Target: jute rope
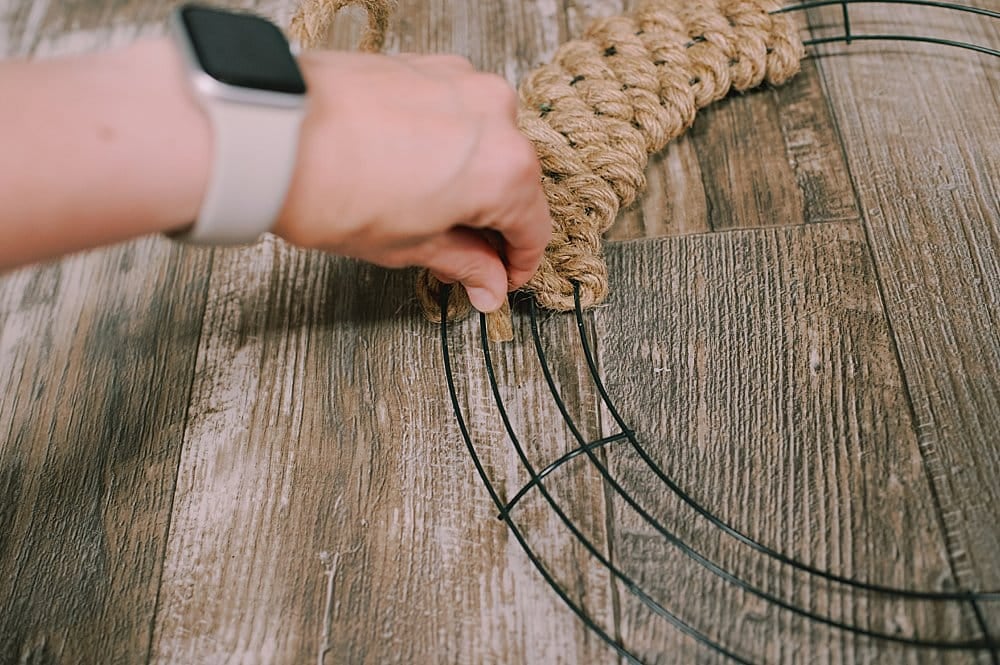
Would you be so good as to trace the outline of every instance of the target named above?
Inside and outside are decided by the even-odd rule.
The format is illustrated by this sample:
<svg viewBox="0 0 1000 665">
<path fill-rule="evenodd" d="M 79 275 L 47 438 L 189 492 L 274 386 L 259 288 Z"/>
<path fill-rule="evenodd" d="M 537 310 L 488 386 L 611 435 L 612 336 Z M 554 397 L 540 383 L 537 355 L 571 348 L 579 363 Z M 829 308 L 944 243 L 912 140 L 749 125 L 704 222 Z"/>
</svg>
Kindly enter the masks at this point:
<svg viewBox="0 0 1000 665">
<path fill-rule="evenodd" d="M 289 33 L 305 48 L 320 48 L 328 42 L 330 29 L 336 15 L 342 8 L 353 4 L 362 6 L 366 10 L 368 17 L 368 24 L 357 49 L 366 52 L 377 52 L 382 49 L 389 18 L 396 6 L 396 0 L 303 0 L 290 22 Z"/>
<path fill-rule="evenodd" d="M 779 5 L 771 0 L 644 0 L 634 13 L 594 21 L 579 39 L 564 43 L 549 63 L 530 72 L 519 87 L 518 127 L 535 146 L 543 169 L 543 186 L 554 222 L 553 235 L 538 272 L 525 287 L 541 306 L 565 312 L 574 309 L 574 281 L 580 285 L 581 304 L 588 308 L 604 300 L 608 292 L 607 268 L 602 255 L 602 235 L 613 223 L 620 208 L 632 203 L 645 186 L 644 171 L 649 157 L 691 126 L 697 110 L 727 95 L 731 90 L 744 91 L 765 83 L 779 85 L 798 72 L 804 49 L 790 16 L 768 13 Z M 292 21 L 292 32 L 308 47 L 322 44 L 336 10 L 353 1 L 364 5 L 369 12 L 369 32 L 362 45 L 380 44 L 389 12 L 389 0 L 307 0 Z M 417 294 L 426 315 L 433 320 L 440 319 L 440 283 L 425 271 L 417 281 Z M 512 334 L 509 309 L 490 317 L 490 338 L 509 339 Z M 471 308 L 461 289 L 452 289 L 448 316 L 463 317 Z"/>
</svg>

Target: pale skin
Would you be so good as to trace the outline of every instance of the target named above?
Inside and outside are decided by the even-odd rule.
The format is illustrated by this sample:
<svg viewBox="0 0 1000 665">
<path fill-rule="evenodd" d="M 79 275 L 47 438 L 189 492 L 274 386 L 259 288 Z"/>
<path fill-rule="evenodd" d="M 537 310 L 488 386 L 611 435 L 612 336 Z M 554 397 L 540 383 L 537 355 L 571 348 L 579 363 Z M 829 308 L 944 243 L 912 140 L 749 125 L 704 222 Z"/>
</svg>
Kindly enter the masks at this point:
<svg viewBox="0 0 1000 665">
<path fill-rule="evenodd" d="M 515 128 L 515 93 L 501 78 L 476 72 L 468 61 L 454 56 L 383 56 L 311 51 L 299 59 L 310 92 L 296 166 L 285 206 L 271 231 L 293 244 L 366 260 L 386 267 L 425 266 L 444 282 L 462 282 L 477 310 L 497 310 L 507 292 L 525 284 L 535 272 L 551 233 L 551 222 L 542 189 L 540 169 L 532 147 Z M 0 230 L 0 271 L 148 234 L 183 230 L 195 220 L 206 188 L 213 156 L 209 121 L 189 91 L 178 56 L 167 39 L 151 39 L 117 51 L 44 61 L 0 63 L 0 87 L 14 103 L 0 104 Z"/>
</svg>

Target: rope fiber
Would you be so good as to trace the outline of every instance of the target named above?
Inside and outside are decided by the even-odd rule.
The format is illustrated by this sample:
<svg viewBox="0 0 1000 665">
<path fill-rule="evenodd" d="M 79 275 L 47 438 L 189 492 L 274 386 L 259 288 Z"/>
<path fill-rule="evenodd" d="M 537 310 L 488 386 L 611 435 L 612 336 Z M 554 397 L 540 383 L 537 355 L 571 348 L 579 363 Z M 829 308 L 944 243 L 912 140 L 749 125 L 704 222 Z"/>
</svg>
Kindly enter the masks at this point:
<svg viewBox="0 0 1000 665">
<path fill-rule="evenodd" d="M 519 89 L 518 127 L 533 142 L 543 167 L 543 184 L 556 227 L 539 271 L 525 289 L 534 296 L 529 309 L 533 345 L 551 395 L 577 446 L 538 470 L 530 461 L 504 405 L 488 342 L 514 337 L 509 305 L 496 314 L 480 317 L 480 345 L 493 399 L 508 437 L 530 480 L 507 501 L 487 473 L 466 423 L 451 362 L 449 322 L 467 316 L 471 308 L 463 289 L 442 284 L 425 270 L 417 275 L 416 294 L 427 317 L 439 324 L 445 376 L 455 418 L 474 465 L 507 528 L 549 586 L 593 633 L 628 663 L 642 663 L 642 658 L 599 622 L 558 581 L 533 548 L 514 514 L 520 500 L 537 491 L 577 542 L 651 613 L 712 651 L 738 664 L 756 662 L 730 635 L 715 635 L 687 621 L 645 590 L 583 534 L 546 486 L 546 480 L 573 459 L 584 455 L 609 488 L 666 542 L 713 576 L 765 602 L 770 607 L 841 633 L 907 649 L 977 653 L 1000 665 L 1000 640 L 992 634 L 983 607 L 1000 602 L 1000 590 L 920 589 L 893 586 L 836 573 L 796 559 L 752 538 L 698 502 L 658 465 L 604 388 L 588 338 L 583 311 L 607 298 L 608 276 L 602 253 L 602 234 L 614 221 L 619 209 L 635 200 L 645 186 L 643 174 L 648 158 L 690 127 L 697 110 L 729 94 L 765 84 L 781 85 L 798 71 L 805 45 L 870 40 L 916 41 L 954 46 L 1000 57 L 998 49 L 932 37 L 895 34 L 859 34 L 852 31 L 848 7 L 879 0 L 810 0 L 782 8 L 767 0 L 705 0 L 696 4 L 681 0 L 645 0 L 633 14 L 597 20 L 579 38 L 560 47 L 551 62 L 527 74 Z M 654 477 L 719 534 L 798 575 L 798 581 L 832 585 L 858 598 L 964 605 L 972 619 L 972 631 L 959 638 L 885 632 L 852 619 L 823 614 L 755 584 L 683 540 L 644 507 L 642 497 L 633 496 L 596 454 L 597 450 L 626 443 Z M 574 312 L 588 376 L 620 431 L 589 442 L 578 429 L 553 378 L 541 336 L 536 304 L 549 309 Z M 395 0 L 305 0 L 291 22 L 291 32 L 306 48 L 325 45 L 336 11 L 349 4 L 360 4 L 368 11 L 368 25 L 360 43 L 362 50 L 379 51 Z M 842 7 L 843 34 L 800 41 L 788 13 L 828 5 Z M 910 4 L 1000 19 L 999 12 L 934 0 L 880 0 L 888 4 Z"/>
<path fill-rule="evenodd" d="M 644 173 L 649 157 L 690 127 L 698 110 L 734 91 L 745 91 L 765 83 L 779 85 L 797 73 L 805 52 L 794 22 L 788 15 L 773 12 L 780 6 L 770 0 L 709 0 L 695 4 L 686 0 L 646 0 L 631 14 L 600 19 L 591 23 L 580 38 L 561 45 L 551 62 L 531 71 L 519 85 L 518 129 L 533 143 L 542 166 L 542 183 L 553 220 L 553 234 L 537 273 L 525 287 L 545 309 L 573 311 L 575 283 L 579 286 L 585 308 L 602 303 L 608 293 L 607 269 L 602 254 L 602 235 L 613 223 L 620 208 L 631 204 L 645 187 Z M 369 11 L 369 26 L 361 44 L 366 50 L 381 44 L 392 3 L 387 0 L 306 0 L 292 20 L 291 33 L 307 48 L 323 44 L 336 11 L 356 1 Z M 417 296 L 428 319 L 438 320 L 441 283 L 425 272 L 417 279 Z M 509 309 L 488 316 L 491 340 L 510 340 L 512 333 Z M 465 317 L 471 308 L 461 288 L 450 295 L 449 318 Z"/>
</svg>

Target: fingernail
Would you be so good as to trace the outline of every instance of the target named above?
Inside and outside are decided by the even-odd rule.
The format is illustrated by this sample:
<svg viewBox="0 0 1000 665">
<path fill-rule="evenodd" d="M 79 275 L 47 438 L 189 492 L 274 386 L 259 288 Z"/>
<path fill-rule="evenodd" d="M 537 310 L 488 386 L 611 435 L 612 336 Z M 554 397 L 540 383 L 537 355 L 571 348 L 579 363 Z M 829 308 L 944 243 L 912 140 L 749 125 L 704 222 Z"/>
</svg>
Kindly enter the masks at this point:
<svg viewBox="0 0 1000 665">
<path fill-rule="evenodd" d="M 467 294 L 472 305 L 481 312 L 486 313 L 492 312 L 499 309 L 503 299 L 487 289 L 479 287 L 467 287 Z"/>
</svg>

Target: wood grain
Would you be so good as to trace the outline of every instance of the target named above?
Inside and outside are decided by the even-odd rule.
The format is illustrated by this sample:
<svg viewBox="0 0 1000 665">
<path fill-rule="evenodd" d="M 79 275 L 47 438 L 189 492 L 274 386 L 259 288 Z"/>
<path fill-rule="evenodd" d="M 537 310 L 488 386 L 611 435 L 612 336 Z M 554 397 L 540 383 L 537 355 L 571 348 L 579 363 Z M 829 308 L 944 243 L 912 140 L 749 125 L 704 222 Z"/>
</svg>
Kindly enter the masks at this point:
<svg viewBox="0 0 1000 665">
<path fill-rule="evenodd" d="M 586 663 L 600 658 L 603 648 L 565 611 L 497 521 L 450 415 L 436 327 L 423 320 L 411 296 L 411 276 L 299 252 L 273 241 L 248 252 L 226 252 L 216 258 L 166 553 L 153 653 L 154 662 L 317 661 L 326 649 L 329 662 L 537 662 L 565 658 Z M 466 413 L 487 465 L 511 494 L 524 482 L 481 379 L 462 389 Z M 570 542 L 553 528 L 554 516 L 526 500 L 517 515 L 541 540 L 538 549 L 562 571 L 583 571 L 576 583 L 592 611 L 610 615 L 610 604 L 601 600 L 601 573 L 575 564 Z M 564 499 L 582 507 L 595 504 L 593 529 L 602 534 L 601 494 L 593 479 L 573 477 Z M 483 365 L 471 321 L 456 345 L 454 361 L 464 377 Z M 512 411 L 531 410 L 532 388 L 521 384 Z M 497 358 L 498 367 L 530 361 L 516 354 Z M 323 552 L 339 556 L 336 568 L 323 567 Z M 329 571 L 335 581 L 328 596 L 324 575 Z"/>
<path fill-rule="evenodd" d="M 148 239 L 11 273 L 0 278 L 0 605 L 0 662 L 143 662 L 148 653 L 177 466 L 212 253 L 185 249 L 161 239 Z M 46 2 L 11 2 L 0 13 L 0 54 L 41 57 L 114 45 L 134 39 L 141 28 L 121 22 L 113 32 L 76 38 L 54 31 L 43 18 L 54 6 Z M 64 13 L 69 18 L 89 15 L 92 3 Z"/>
<path fill-rule="evenodd" d="M 410 277 L 299 252 L 275 241 L 250 251 L 221 253 L 214 267 L 165 564 L 153 650 L 154 662 L 234 660 L 357 662 L 591 662 L 605 658 L 605 648 L 559 602 L 496 517 L 457 431 L 444 385 L 437 329 L 417 316 Z M 527 479 L 505 439 L 485 377 L 472 321 L 466 324 L 454 361 L 470 384 L 461 388 L 470 428 L 495 479 L 511 496 Z M 517 508 L 517 520 L 539 540 L 536 548 L 586 606 L 613 627 L 613 605 L 605 573 L 582 565 L 583 555 L 532 496 Z M 390 37 L 390 48 L 458 51 L 471 56 L 481 68 L 490 68 L 490 57 L 507 62 L 508 56 L 474 52 L 482 43 L 503 51 L 503 42 L 479 40 L 500 17 L 524 14 L 516 23 L 528 25 L 546 20 L 510 3 L 496 3 L 479 13 L 441 13 L 434 7 L 413 3 L 398 14 L 422 26 L 444 14 L 455 24 L 436 23 L 423 48 Z M 573 474 L 554 485 L 562 499 L 591 515 L 583 525 L 604 548 L 603 496 L 593 476 Z M 567 439 L 543 437 L 549 409 L 540 407 L 525 427 L 526 444 L 540 466 L 564 451 Z M 497 357 L 498 368 L 540 380 L 529 345 Z M 517 415 L 532 413 L 530 396 L 547 394 L 523 384 L 507 397 Z M 357 26 L 348 21 L 335 26 L 334 43 L 352 41 Z"/>
<path fill-rule="evenodd" d="M 857 188 L 882 293 L 892 329 L 924 461 L 947 538 L 950 563 L 963 588 L 1000 588 L 1000 451 L 1000 182 L 1000 122 L 994 111 L 1000 98 L 1000 71 L 996 59 L 933 46 L 908 46 L 825 58 L 821 64 Z M 938 12 L 906 11 L 858 13 L 857 25 L 903 25 L 912 30 L 985 44 L 1000 44 L 1000 27 L 987 21 Z M 1000 634 L 1000 606 L 984 608 L 993 636 Z"/>
<path fill-rule="evenodd" d="M 896 586 L 937 590 L 955 588 L 943 536 L 937 521 L 863 232 L 857 225 L 840 223 L 615 245 L 610 255 L 614 285 L 609 305 L 594 312 L 596 345 L 609 392 L 649 455 L 695 499 L 744 532 L 787 555 L 841 575 Z M 687 620 L 753 662 L 866 662 L 883 658 L 911 662 L 976 662 L 967 656 L 909 652 L 804 621 L 726 583 L 680 554 L 614 491 L 609 491 L 617 563 L 637 576 L 639 585 Z M 837 586 L 782 567 L 721 533 L 674 496 L 627 443 L 607 448 L 611 472 L 649 513 L 712 560 L 771 593 L 821 615 L 893 635 L 942 639 L 977 638 L 978 628 L 966 620 L 958 603 L 905 602 L 838 590 Z M 649 662 L 694 661 L 717 662 L 632 598 L 623 604 L 622 635 Z M 618 431 L 617 424 L 605 417 L 604 435 Z"/>
<path fill-rule="evenodd" d="M 142 662 L 147 654 L 194 360 L 198 341 L 210 254 L 173 247 L 165 241 L 153 239 L 13 273 L 0 281 L 0 603 L 0 662 Z"/>
<path fill-rule="evenodd" d="M 620 662 L 552 591 L 497 515 L 465 449 L 445 386 L 438 329 L 419 318 L 409 275 L 293 249 L 272 238 L 252 249 L 205 252 L 150 239 L 0 276 L 0 662 L 523 663 Z M 905 45 L 853 44 L 849 55 L 806 61 L 801 75 L 784 87 L 731 97 L 701 113 L 691 131 L 650 162 L 648 194 L 621 215 L 609 238 L 684 237 L 611 244 L 612 301 L 587 316 L 602 373 L 621 410 L 660 465 L 706 506 L 769 546 L 836 572 L 914 589 L 1000 588 L 997 425 L 1000 421 L 998 114 L 1000 69 L 984 57 Z M 676 551 L 580 455 L 545 478 L 544 487 L 584 537 L 664 606 L 757 663 L 991 663 L 989 656 L 910 650 L 817 626 L 722 582 Z M 666 490 L 623 440 L 595 454 L 648 511 L 711 558 L 769 592 L 826 616 L 893 634 L 945 639 L 978 638 L 982 630 L 968 605 L 905 602 L 849 593 L 785 569 L 720 535 Z M 489 0 L 479 3 L 402 0 L 390 28 L 388 51 L 457 52 L 514 83 L 595 17 L 628 10 L 632 0 Z M 650 662 L 724 662 L 650 612 L 583 547 L 536 486 L 511 511 L 512 518 L 555 581 L 602 629 Z M 0 54 L 45 56 L 108 47 L 160 32 L 173 0 L 0 0 Z M 578 445 L 549 393 L 521 307 L 512 344 L 490 346 L 501 397 L 529 461 L 538 470 Z M 530 481 L 497 413 L 474 319 L 454 325 L 448 337 L 459 403 L 486 473 L 506 502 Z M 589 379 L 571 315 L 543 315 L 540 338 L 567 411 L 587 440 L 618 432 Z M 1000 44 L 1000 31 L 970 19 L 865 8 L 855 15 L 856 27 L 898 25 Z M 284 23 L 294 6 L 290 0 L 232 0 Z M 349 12 L 334 28 L 333 45 L 347 49 L 356 41 L 361 15 Z M 815 35 L 837 28 L 837 10 L 810 15 Z M 1000 633 L 1000 603 L 980 607 L 995 640 Z"/>
</svg>

